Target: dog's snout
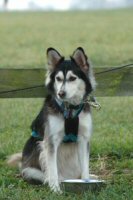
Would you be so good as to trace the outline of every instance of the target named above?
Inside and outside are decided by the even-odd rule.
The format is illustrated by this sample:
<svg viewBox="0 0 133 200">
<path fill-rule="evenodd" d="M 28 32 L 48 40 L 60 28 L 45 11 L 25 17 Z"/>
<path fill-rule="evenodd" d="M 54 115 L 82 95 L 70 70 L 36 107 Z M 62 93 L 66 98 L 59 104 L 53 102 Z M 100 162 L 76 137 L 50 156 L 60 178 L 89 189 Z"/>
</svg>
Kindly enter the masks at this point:
<svg viewBox="0 0 133 200">
<path fill-rule="evenodd" d="M 64 98 L 66 94 L 65 91 L 61 90 L 58 94 L 60 98 Z"/>
</svg>

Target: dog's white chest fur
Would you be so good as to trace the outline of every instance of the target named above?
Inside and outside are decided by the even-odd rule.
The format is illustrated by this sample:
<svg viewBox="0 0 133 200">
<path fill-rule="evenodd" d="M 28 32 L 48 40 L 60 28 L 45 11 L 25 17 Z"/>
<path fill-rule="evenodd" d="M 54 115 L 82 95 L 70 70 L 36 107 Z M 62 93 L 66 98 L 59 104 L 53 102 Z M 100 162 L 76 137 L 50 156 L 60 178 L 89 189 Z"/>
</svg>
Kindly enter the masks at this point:
<svg viewBox="0 0 133 200">
<path fill-rule="evenodd" d="M 48 133 L 56 140 L 60 140 L 60 138 L 62 139 L 65 133 L 64 126 L 64 118 L 60 115 L 50 115 L 48 118 Z M 88 113 L 82 112 L 81 112 L 79 116 L 79 123 L 78 136 L 79 140 L 81 137 L 85 137 L 87 140 L 88 141 L 89 141 L 92 130 L 92 123 L 91 114 L 87 112 Z"/>
<path fill-rule="evenodd" d="M 87 138 L 85 139 L 89 142 L 92 130 L 92 121 L 91 114 L 87 112 L 88 113 L 81 112 L 80 116 L 79 117 L 79 136 L 78 134 L 80 140 L 80 136 L 81 137 Z"/>
<path fill-rule="evenodd" d="M 83 151 L 79 149 L 80 144 L 82 146 L 87 144 L 89 142 L 91 134 L 92 128 L 92 124 L 91 115 L 92 114 L 88 113 L 81 112 L 79 116 L 79 123 L 78 138 L 78 142 L 74 143 L 62 143 L 63 138 L 65 134 L 64 127 L 64 118 L 60 115 L 50 115 L 48 118 L 48 125 L 47 129 L 48 133 L 47 137 L 51 139 L 50 140 L 51 146 L 54 146 L 54 151 L 57 147 L 57 162 L 58 174 L 59 180 L 61 180 L 71 178 L 81 178 L 82 175 L 81 166 L 79 163 L 81 158 L 78 157 L 85 157 L 84 152 L 84 148 L 83 146 Z M 43 155 L 47 157 L 48 155 L 48 151 L 47 146 L 48 148 L 47 142 L 48 141 L 44 139 L 43 150 L 44 154 Z M 88 161 L 88 158 L 85 159 Z M 51 164 L 52 165 L 55 163 Z"/>
</svg>

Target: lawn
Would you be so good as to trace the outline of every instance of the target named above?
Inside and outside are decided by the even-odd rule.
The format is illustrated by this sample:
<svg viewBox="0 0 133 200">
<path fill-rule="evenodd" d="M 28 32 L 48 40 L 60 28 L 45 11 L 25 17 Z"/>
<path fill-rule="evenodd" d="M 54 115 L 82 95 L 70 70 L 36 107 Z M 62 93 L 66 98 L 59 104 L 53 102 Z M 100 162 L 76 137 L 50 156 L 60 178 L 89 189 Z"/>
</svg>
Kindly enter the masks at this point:
<svg viewBox="0 0 133 200">
<path fill-rule="evenodd" d="M 107 181 L 107 186 L 98 193 L 89 191 L 81 195 L 69 194 L 58 195 L 51 193 L 49 189 L 43 186 L 32 186 L 25 183 L 22 179 L 18 178 L 19 170 L 10 168 L 6 164 L 6 157 L 13 153 L 21 151 L 26 140 L 30 134 L 30 125 L 32 121 L 37 114 L 42 105 L 43 99 L 0 99 L 0 200 L 40 200 L 44 199 L 48 200 L 55 199 L 60 200 L 64 199 L 69 200 L 73 199 L 76 200 L 80 199 L 87 200 L 131 200 L 133 196 L 133 121 L 133 97 L 97 97 L 103 107 L 101 111 L 92 110 L 94 131 L 91 142 L 91 158 L 90 167 L 91 172 L 96 174 Z M 69 56 L 77 46 L 83 46 L 91 59 L 94 67 L 115 66 L 133 62 L 133 47 L 132 43 L 133 39 L 133 25 L 132 21 L 133 17 L 133 9 L 125 10 L 85 12 L 34 13 L 0 13 L 0 68 L 37 68 L 44 67 L 46 63 L 45 51 L 50 46 L 55 47 L 65 55 Z"/>
</svg>

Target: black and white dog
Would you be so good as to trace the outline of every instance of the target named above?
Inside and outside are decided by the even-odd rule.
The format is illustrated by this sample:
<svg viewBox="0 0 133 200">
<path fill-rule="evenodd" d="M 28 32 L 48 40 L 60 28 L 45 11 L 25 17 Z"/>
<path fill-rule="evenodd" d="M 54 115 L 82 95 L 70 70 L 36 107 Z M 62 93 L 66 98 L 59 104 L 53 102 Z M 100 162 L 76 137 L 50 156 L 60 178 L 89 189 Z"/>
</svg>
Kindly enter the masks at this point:
<svg viewBox="0 0 133 200">
<path fill-rule="evenodd" d="M 89 104 L 86 101 L 87 97 L 95 87 L 96 83 L 91 66 L 83 49 L 79 46 L 74 52 L 69 60 L 65 60 L 55 49 L 51 48 L 47 49 L 48 71 L 45 83 L 48 93 L 44 104 L 39 114 L 33 122 L 31 127 L 32 131 L 32 135 L 25 145 L 22 155 L 21 173 L 24 179 L 30 182 L 48 183 L 52 191 L 56 192 L 60 191 L 60 182 L 65 179 L 89 179 L 89 143 L 92 130 L 92 122 Z M 16 155 L 8 161 L 11 163 L 20 156 Z"/>
</svg>

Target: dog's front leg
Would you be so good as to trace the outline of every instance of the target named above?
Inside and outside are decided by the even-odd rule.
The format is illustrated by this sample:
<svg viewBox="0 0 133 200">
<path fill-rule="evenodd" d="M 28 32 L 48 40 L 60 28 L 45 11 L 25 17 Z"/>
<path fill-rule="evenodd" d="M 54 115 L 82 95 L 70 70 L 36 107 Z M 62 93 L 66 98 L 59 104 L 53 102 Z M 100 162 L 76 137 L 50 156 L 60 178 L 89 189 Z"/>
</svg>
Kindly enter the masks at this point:
<svg viewBox="0 0 133 200">
<path fill-rule="evenodd" d="M 59 144 L 60 143 L 55 142 L 55 144 L 51 141 L 51 137 L 50 137 L 46 139 L 45 140 L 42 145 L 42 152 L 41 150 L 39 161 L 40 161 L 41 169 L 44 173 L 44 184 L 48 183 L 48 186 L 49 184 L 51 190 L 55 192 L 60 192 L 59 182 L 58 177 L 57 160 L 57 152 Z"/>
<path fill-rule="evenodd" d="M 89 177 L 89 144 L 87 140 L 86 142 L 86 139 L 82 137 L 81 137 L 78 143 L 78 152 L 80 164 L 81 170 L 81 179 L 88 179 Z"/>
<path fill-rule="evenodd" d="M 49 146 L 48 155 L 47 160 L 48 158 L 48 183 L 50 187 L 51 190 L 55 192 L 60 192 L 60 189 L 58 177 L 57 159 L 57 156 L 58 144 L 51 144 L 53 145 Z"/>
</svg>

